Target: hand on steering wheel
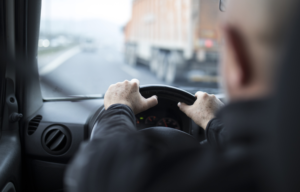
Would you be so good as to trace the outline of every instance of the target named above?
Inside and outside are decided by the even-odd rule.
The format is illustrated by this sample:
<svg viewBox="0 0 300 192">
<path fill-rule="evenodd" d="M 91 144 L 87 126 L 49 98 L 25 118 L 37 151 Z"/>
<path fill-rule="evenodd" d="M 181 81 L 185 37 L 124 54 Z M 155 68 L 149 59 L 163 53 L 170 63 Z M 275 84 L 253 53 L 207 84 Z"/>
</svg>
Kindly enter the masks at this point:
<svg viewBox="0 0 300 192">
<path fill-rule="evenodd" d="M 100 108 L 91 119 L 89 126 L 91 135 L 95 124 L 103 112 L 107 109 L 112 105 L 118 103 L 127 105 L 137 114 L 150 108 L 158 104 L 157 96 L 159 97 L 177 102 L 179 101 L 184 102 L 188 104 L 193 104 L 196 99 L 193 95 L 185 91 L 174 87 L 162 85 L 148 85 L 139 87 L 139 81 L 135 79 L 131 81 L 126 81 L 112 85 L 109 88 L 105 95 L 104 102 L 104 107 Z M 140 136 L 146 138 L 147 140 L 155 145 L 155 147 L 163 152 L 167 151 L 171 152 L 172 151 L 190 150 L 193 148 L 199 148 L 199 141 L 192 136 L 186 132 L 179 130 L 171 128 L 165 127 L 153 127 L 140 130 L 139 131 Z"/>
<path fill-rule="evenodd" d="M 105 109 L 108 109 L 111 105 L 116 104 L 124 104 L 128 106 L 132 109 L 135 114 L 145 111 L 157 105 L 158 103 L 157 96 L 153 96 L 147 99 L 146 99 L 140 94 L 139 89 L 139 80 L 135 79 L 134 79 L 130 81 L 124 81 L 124 82 L 111 85 L 105 95 L 104 102 Z"/>
<path fill-rule="evenodd" d="M 215 118 L 215 114 L 223 105 L 223 103 L 218 99 L 217 99 L 215 95 L 210 95 L 204 92 L 203 92 L 198 91 L 195 95 L 197 99 L 193 105 L 188 105 L 184 103 L 178 103 L 179 109 L 183 112 L 189 117 L 198 125 L 204 129 L 206 129 L 207 125 L 211 119 Z"/>
<path fill-rule="evenodd" d="M 108 109 L 111 105 L 116 104 L 124 104 L 128 106 L 132 109 L 135 114 L 145 111 L 157 105 L 158 103 L 157 96 L 155 95 L 148 98 L 147 99 L 142 96 L 139 89 L 139 82 L 137 79 L 133 79 L 133 80 L 115 84 L 111 85 L 105 95 L 104 102 L 105 109 Z M 188 105 L 183 102 L 179 102 L 178 105 L 181 111 L 183 112 L 202 128 L 206 129 L 207 125 L 210 120 L 214 118 L 215 114 L 223 105 L 223 103 L 213 95 L 208 94 L 203 92 L 198 92 L 195 94 L 196 100 L 192 105 Z M 172 93 L 179 92 L 180 96 L 184 95 L 184 97 L 190 97 L 190 94 L 179 89 L 175 89 L 167 86 L 163 87 L 161 86 L 156 87 L 157 90 L 162 89 L 156 93 L 164 93 L 163 96 L 166 96 L 166 94 L 170 94 L 166 89 L 170 89 Z M 171 97 L 175 95 L 171 93 Z"/>
</svg>

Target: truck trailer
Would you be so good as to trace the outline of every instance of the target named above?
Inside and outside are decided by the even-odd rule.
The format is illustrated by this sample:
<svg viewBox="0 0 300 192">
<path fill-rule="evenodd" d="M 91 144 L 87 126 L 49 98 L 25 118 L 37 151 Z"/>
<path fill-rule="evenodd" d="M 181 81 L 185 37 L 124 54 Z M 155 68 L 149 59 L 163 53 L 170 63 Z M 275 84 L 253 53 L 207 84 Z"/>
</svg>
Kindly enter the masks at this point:
<svg viewBox="0 0 300 192">
<path fill-rule="evenodd" d="M 219 11 L 217 0 L 133 0 L 132 5 L 132 15 L 130 20 L 125 27 L 124 31 L 125 35 L 125 43 L 124 50 L 126 63 L 134 67 L 138 62 L 149 66 L 150 70 L 155 73 L 157 77 L 169 83 L 173 83 L 177 80 L 184 80 L 208 82 L 216 82 L 218 74 L 217 67 L 219 60 L 219 36 L 217 28 L 217 24 Z"/>
</svg>

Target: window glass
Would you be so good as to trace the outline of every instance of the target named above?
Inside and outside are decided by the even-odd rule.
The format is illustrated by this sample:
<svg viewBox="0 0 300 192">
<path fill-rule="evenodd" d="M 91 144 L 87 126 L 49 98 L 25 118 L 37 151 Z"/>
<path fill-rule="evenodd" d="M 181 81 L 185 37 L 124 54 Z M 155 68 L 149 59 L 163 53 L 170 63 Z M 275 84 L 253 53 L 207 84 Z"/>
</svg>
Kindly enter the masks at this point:
<svg viewBox="0 0 300 192">
<path fill-rule="evenodd" d="M 140 80 L 141 85 L 150 84 L 164 84 L 179 87 L 193 93 L 199 90 L 215 94 L 221 92 L 218 83 L 218 66 L 220 61 L 219 48 L 219 35 L 217 27 L 218 17 L 220 13 L 218 1 L 204 0 L 199 1 L 191 0 L 91 0 L 42 0 L 42 7 L 38 55 L 38 65 L 43 98 L 86 96 L 102 96 L 111 84 L 135 78 Z"/>
</svg>

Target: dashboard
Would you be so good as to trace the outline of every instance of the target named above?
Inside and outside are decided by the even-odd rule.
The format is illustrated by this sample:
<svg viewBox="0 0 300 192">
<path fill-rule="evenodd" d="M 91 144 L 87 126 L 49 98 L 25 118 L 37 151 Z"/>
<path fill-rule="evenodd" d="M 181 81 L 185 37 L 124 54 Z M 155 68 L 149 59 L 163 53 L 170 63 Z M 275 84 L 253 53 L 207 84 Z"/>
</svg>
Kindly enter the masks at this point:
<svg viewBox="0 0 300 192">
<path fill-rule="evenodd" d="M 171 112 L 172 111 L 165 110 L 167 111 L 152 110 L 147 112 L 136 116 L 136 122 L 137 128 L 138 130 L 157 126 L 162 127 L 168 127 L 180 130 L 182 130 L 183 126 L 181 122 L 177 120 L 178 115 Z"/>
<path fill-rule="evenodd" d="M 155 115 L 151 115 L 146 118 L 145 118 L 142 116 L 136 118 L 137 128 L 140 129 L 152 127 L 158 126 L 161 127 L 166 127 L 173 128 L 179 130 L 181 130 L 181 127 L 178 121 L 173 118 L 169 117 L 172 115 L 168 115 L 168 117 L 164 117 L 164 115 L 159 115 L 156 113 Z"/>
<path fill-rule="evenodd" d="M 22 130 L 22 133 L 27 156 L 28 155 L 36 160 L 44 161 L 45 160 L 57 163 L 67 163 L 77 151 L 81 142 L 89 139 L 94 124 L 91 122 L 94 122 L 98 116 L 99 110 L 103 108 L 103 99 L 96 99 L 94 100 L 62 101 L 57 101 L 45 102 L 43 106 L 32 116 L 28 118 L 25 124 L 26 128 Z M 157 106 L 136 115 L 136 124 L 137 130 L 158 126 L 161 127 L 167 127 L 180 130 L 190 134 L 198 140 L 199 142 L 205 139 L 204 131 L 182 112 L 177 106 L 177 102 L 159 97 Z M 66 149 L 65 151 L 60 151 L 60 148 L 54 149 L 50 146 L 44 141 L 47 137 L 54 130 L 65 136 L 66 142 L 62 142 L 61 145 L 65 145 Z M 50 147 L 53 151 L 49 151 Z M 69 145 L 64 144 L 69 143 Z"/>
<path fill-rule="evenodd" d="M 58 189 L 62 187 L 61 181 L 63 180 L 63 175 L 68 163 L 77 151 L 82 142 L 88 140 L 95 121 L 99 112 L 103 107 L 103 99 L 92 99 L 90 100 L 56 101 L 45 102 L 41 108 L 34 114 L 26 120 L 24 129 L 22 129 L 22 135 L 24 146 L 24 152 L 27 156 L 26 161 L 28 167 L 31 167 L 30 172 L 34 175 L 30 179 L 36 183 L 39 190 L 44 191 L 49 188 L 54 189 Z M 198 126 L 182 112 L 178 109 L 177 102 L 158 97 L 158 105 L 148 110 L 136 115 L 137 129 L 139 130 L 157 126 L 164 126 L 180 130 L 190 134 L 200 142 L 205 139 L 204 133 L 203 129 Z M 54 132 L 65 138 L 60 142 L 59 137 L 55 138 L 49 137 Z M 58 185 L 49 185 L 49 180 L 52 181 Z M 54 148 L 52 143 L 59 144 Z M 51 142 L 46 142 L 51 138 Z"/>
<path fill-rule="evenodd" d="M 138 130 L 144 129 L 147 128 L 159 126 L 160 127 L 167 127 L 180 130 L 189 133 L 191 133 L 192 129 L 192 121 L 182 112 L 180 110 L 177 105 L 177 102 L 161 98 L 162 99 L 158 99 L 158 105 L 148 110 L 136 115 L 136 125 Z"/>
</svg>

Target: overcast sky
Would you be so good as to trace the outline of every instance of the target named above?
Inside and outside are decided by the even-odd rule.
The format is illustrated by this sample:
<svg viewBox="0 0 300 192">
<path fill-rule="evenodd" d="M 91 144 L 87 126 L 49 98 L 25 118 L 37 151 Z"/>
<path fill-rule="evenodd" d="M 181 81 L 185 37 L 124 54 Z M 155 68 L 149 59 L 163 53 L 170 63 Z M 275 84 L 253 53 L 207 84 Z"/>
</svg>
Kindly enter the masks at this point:
<svg viewBox="0 0 300 192">
<path fill-rule="evenodd" d="M 42 19 L 49 19 L 47 18 L 56 19 L 81 20 L 84 19 L 100 19 L 112 22 L 120 25 L 124 25 L 130 19 L 131 11 L 131 0 L 42 0 Z"/>
</svg>

